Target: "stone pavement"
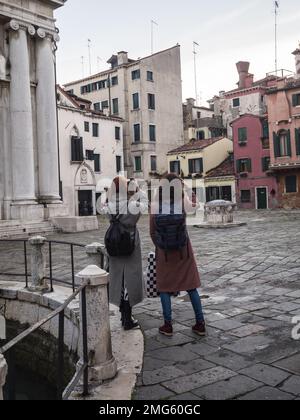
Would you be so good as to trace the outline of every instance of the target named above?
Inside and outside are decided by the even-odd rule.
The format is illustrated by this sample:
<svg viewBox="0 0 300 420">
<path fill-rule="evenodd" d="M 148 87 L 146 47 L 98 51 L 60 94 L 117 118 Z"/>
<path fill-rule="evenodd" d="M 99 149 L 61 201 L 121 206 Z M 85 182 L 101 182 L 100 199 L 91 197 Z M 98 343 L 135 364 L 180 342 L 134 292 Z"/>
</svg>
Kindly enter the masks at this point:
<svg viewBox="0 0 300 420">
<path fill-rule="evenodd" d="M 237 219 L 248 222 L 247 226 L 226 230 L 204 230 L 190 227 L 190 233 L 202 278 L 201 291 L 208 329 L 208 336 L 200 339 L 192 334 L 191 327 L 194 321 L 191 306 L 184 295 L 174 301 L 175 334 L 173 338 L 159 337 L 158 328 L 162 324 L 160 300 L 146 300 L 134 310 L 144 332 L 145 340 L 144 366 L 133 397 L 137 399 L 151 400 L 172 399 L 178 400 L 225 399 L 258 399 L 285 400 L 300 399 L 300 341 L 292 340 L 293 318 L 300 315 L 300 241 L 299 236 L 300 212 L 239 212 Z M 106 224 L 102 221 L 100 231 L 73 235 L 60 235 L 55 238 L 84 243 L 103 240 Z M 0 246 L 0 273 L 7 265 L 15 267 L 13 262 L 18 249 Z M 144 262 L 149 251 L 153 249 L 148 232 L 148 222 L 145 217 L 140 223 Z M 63 253 L 57 253 L 55 259 L 58 271 L 62 270 L 66 257 Z M 84 264 L 85 258 L 81 250 L 77 263 Z"/>
</svg>

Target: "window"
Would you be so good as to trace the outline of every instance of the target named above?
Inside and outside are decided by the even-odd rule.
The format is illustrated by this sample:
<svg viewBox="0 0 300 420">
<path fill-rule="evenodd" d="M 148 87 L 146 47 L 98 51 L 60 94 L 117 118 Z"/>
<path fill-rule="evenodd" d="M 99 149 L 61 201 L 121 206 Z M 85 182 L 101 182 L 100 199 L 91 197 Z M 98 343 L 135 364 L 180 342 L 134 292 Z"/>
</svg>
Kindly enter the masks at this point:
<svg viewBox="0 0 300 420">
<path fill-rule="evenodd" d="M 238 128 L 238 142 L 241 143 L 246 143 L 248 139 L 247 133 L 248 134 L 247 128 L 243 127 L 244 128 Z"/>
<path fill-rule="evenodd" d="M 156 156 L 152 156 L 150 157 L 151 161 L 151 170 L 152 172 L 156 172 L 157 170 L 157 158 Z"/>
<path fill-rule="evenodd" d="M 149 125 L 149 138 L 151 142 L 156 142 L 156 126 L 154 125 Z"/>
<path fill-rule="evenodd" d="M 295 93 L 292 97 L 292 102 L 294 107 L 299 106 L 300 106 L 300 93 L 296 94 Z"/>
<path fill-rule="evenodd" d="M 84 130 L 85 132 L 89 132 L 90 130 L 90 126 L 89 122 L 84 122 Z"/>
<path fill-rule="evenodd" d="M 94 151 L 92 150 L 86 150 L 86 155 L 85 153 L 86 159 L 87 160 L 93 161 L 94 159 Z"/>
<path fill-rule="evenodd" d="M 237 172 L 239 173 L 243 173 L 252 172 L 252 164 L 251 159 L 245 158 L 246 159 L 241 159 L 237 160 Z"/>
<path fill-rule="evenodd" d="M 151 110 L 155 110 L 155 95 L 153 94 L 148 94 L 148 109 Z"/>
<path fill-rule="evenodd" d="M 140 79 L 140 70 L 136 70 L 132 71 L 132 80 L 136 80 Z"/>
<path fill-rule="evenodd" d="M 116 169 L 117 173 L 121 172 L 122 170 L 122 157 L 120 156 L 116 156 Z"/>
<path fill-rule="evenodd" d="M 269 127 L 268 120 L 263 120 L 262 124 L 263 132 L 263 138 L 265 139 L 269 139 Z"/>
<path fill-rule="evenodd" d="M 121 140 L 121 128 L 119 127 L 115 127 L 115 139 L 117 140 Z"/>
<path fill-rule="evenodd" d="M 278 133 L 278 134 L 274 133 L 273 135 L 274 139 L 274 152 L 275 158 L 280 157 L 284 157 L 291 156 L 291 145 L 290 130 L 283 130 Z"/>
<path fill-rule="evenodd" d="M 100 154 L 94 154 L 94 168 L 96 173 L 97 171 L 97 173 L 101 172 L 100 156 Z"/>
<path fill-rule="evenodd" d="M 107 86 L 107 80 L 104 80 L 97 82 L 97 90 L 105 89 Z"/>
<path fill-rule="evenodd" d="M 139 101 L 139 93 L 134 93 L 133 96 L 133 109 L 135 110 L 139 109 L 140 106 Z"/>
<path fill-rule="evenodd" d="M 105 100 L 107 101 L 102 101 L 101 103 L 101 107 L 102 111 L 105 109 L 109 108 L 109 101 Z"/>
<path fill-rule="evenodd" d="M 263 172 L 267 172 L 269 170 L 270 162 L 270 157 L 263 157 L 262 160 L 262 170 Z"/>
<path fill-rule="evenodd" d="M 197 112 L 197 119 L 200 119 L 201 117 L 201 112 Z"/>
<path fill-rule="evenodd" d="M 93 126 L 93 137 L 99 137 L 99 124 L 97 123 L 93 123 L 92 128 Z"/>
<path fill-rule="evenodd" d="M 296 175 L 294 176 L 286 176 L 285 179 L 285 189 L 286 193 L 297 193 L 297 177 Z"/>
<path fill-rule="evenodd" d="M 172 173 L 176 173 L 174 174 L 180 175 L 181 169 L 180 161 L 178 160 L 176 161 L 171 161 L 170 164 L 170 172 Z"/>
<path fill-rule="evenodd" d="M 188 164 L 189 162 L 189 173 L 192 174 L 202 174 L 203 172 L 203 159 L 201 158 L 197 158 L 199 159 L 189 159 Z"/>
<path fill-rule="evenodd" d="M 84 160 L 83 147 L 83 139 L 78 137 L 72 137 L 71 140 L 71 161 L 74 162 L 81 162 Z"/>
<path fill-rule="evenodd" d="M 249 190 L 241 190 L 241 202 L 244 203 L 250 203 L 251 201 L 251 191 Z"/>
<path fill-rule="evenodd" d="M 297 156 L 300 156 L 300 128 L 296 128 L 295 130 L 295 134 L 296 148 L 296 152 Z"/>
<path fill-rule="evenodd" d="M 111 85 L 114 86 L 118 85 L 118 76 L 115 76 L 111 78 Z"/>
<path fill-rule="evenodd" d="M 97 111 L 101 111 L 101 103 L 95 103 L 94 106 L 94 110 Z"/>
<path fill-rule="evenodd" d="M 142 168 L 142 165 L 141 156 L 137 156 L 136 158 L 135 156 L 135 171 L 137 172 L 141 172 Z"/>
<path fill-rule="evenodd" d="M 134 142 L 136 142 L 136 143 L 141 141 L 141 133 L 140 124 L 135 124 L 134 127 Z"/>
<path fill-rule="evenodd" d="M 112 100 L 113 108 L 113 114 L 115 115 L 119 114 L 119 106 L 118 99 L 116 98 Z"/>
<path fill-rule="evenodd" d="M 153 76 L 153 72 L 151 71 L 147 71 L 147 81 L 153 82 L 154 80 Z"/>
<path fill-rule="evenodd" d="M 204 140 L 205 138 L 205 132 L 202 130 L 198 131 L 197 132 L 197 140 Z"/>
<path fill-rule="evenodd" d="M 240 98 L 237 98 L 233 99 L 233 107 L 239 107 L 240 105 Z"/>
</svg>

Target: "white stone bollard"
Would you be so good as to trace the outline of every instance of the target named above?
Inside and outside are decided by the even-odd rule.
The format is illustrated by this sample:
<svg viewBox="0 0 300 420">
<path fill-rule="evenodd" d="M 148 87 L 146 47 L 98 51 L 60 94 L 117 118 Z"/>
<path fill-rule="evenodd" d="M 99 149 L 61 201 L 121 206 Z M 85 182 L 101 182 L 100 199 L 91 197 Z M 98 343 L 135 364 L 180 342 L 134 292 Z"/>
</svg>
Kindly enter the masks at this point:
<svg viewBox="0 0 300 420">
<path fill-rule="evenodd" d="M 90 283 L 86 288 L 87 326 L 88 333 L 89 376 L 90 381 L 102 381 L 114 378 L 117 372 L 117 364 L 113 356 L 112 351 L 111 336 L 109 314 L 109 308 L 107 288 L 109 280 L 109 274 L 95 265 L 92 265 L 87 267 L 76 276 L 79 281 L 83 283 L 87 281 Z M 82 300 L 80 297 L 80 306 L 82 309 Z M 81 332 L 82 330 L 82 317 L 81 319 Z M 81 346 L 81 354 L 82 352 L 82 344 Z"/>
<path fill-rule="evenodd" d="M 36 236 L 29 239 L 29 243 L 32 247 L 31 256 L 31 281 L 30 290 L 32 291 L 39 292 L 48 291 L 48 286 L 47 281 L 45 277 L 45 271 L 46 263 L 43 248 L 46 241 L 46 238 L 40 236 Z"/>
<path fill-rule="evenodd" d="M 3 388 L 5 384 L 6 380 L 7 372 L 8 369 L 6 361 L 3 355 L 1 353 L 0 356 L 0 400 L 3 400 Z"/>
<path fill-rule="evenodd" d="M 102 260 L 103 259 L 105 265 L 105 247 L 103 244 L 95 242 L 95 243 L 90 244 L 85 247 L 87 255 L 88 255 L 90 264 L 95 265 L 101 268 Z"/>
</svg>

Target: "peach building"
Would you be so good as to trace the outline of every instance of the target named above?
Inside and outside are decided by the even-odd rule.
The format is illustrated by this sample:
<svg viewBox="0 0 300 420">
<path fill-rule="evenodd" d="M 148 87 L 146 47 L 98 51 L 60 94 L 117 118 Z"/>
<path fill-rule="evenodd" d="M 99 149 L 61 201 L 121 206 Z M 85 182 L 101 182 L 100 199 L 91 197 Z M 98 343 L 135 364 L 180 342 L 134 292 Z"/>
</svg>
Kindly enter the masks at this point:
<svg viewBox="0 0 300 420">
<path fill-rule="evenodd" d="M 292 78 L 285 78 L 279 79 L 274 87 L 267 92 L 267 100 L 269 120 L 269 127 L 270 135 L 273 140 L 271 143 L 271 161 L 270 168 L 277 179 L 279 191 L 278 195 L 280 207 L 287 208 L 300 208 L 300 47 L 292 53 L 296 56 L 296 75 Z"/>
</svg>

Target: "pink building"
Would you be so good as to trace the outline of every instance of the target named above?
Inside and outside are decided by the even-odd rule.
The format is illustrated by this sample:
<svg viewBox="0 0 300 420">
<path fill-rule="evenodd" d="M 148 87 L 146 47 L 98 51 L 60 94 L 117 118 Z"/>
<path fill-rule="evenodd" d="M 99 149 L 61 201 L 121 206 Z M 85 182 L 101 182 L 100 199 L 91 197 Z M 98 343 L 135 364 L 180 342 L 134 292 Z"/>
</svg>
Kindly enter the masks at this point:
<svg viewBox="0 0 300 420">
<path fill-rule="evenodd" d="M 231 124 L 233 132 L 234 152 L 235 166 L 237 182 L 237 202 L 240 208 L 249 209 L 266 209 L 278 207 L 278 185 L 275 177 L 273 177 L 269 170 L 270 160 L 270 146 L 268 124 L 267 117 L 263 117 L 249 114 L 245 114 L 232 122 Z"/>
<path fill-rule="evenodd" d="M 294 53 L 296 60 L 296 76 L 293 78 L 283 78 L 278 81 L 276 87 L 268 92 L 269 127 L 270 131 L 270 136 L 273 140 L 271 143 L 271 165 L 270 167 L 277 179 L 279 187 L 279 195 L 280 207 L 287 208 L 300 208 L 300 47 Z"/>
</svg>

